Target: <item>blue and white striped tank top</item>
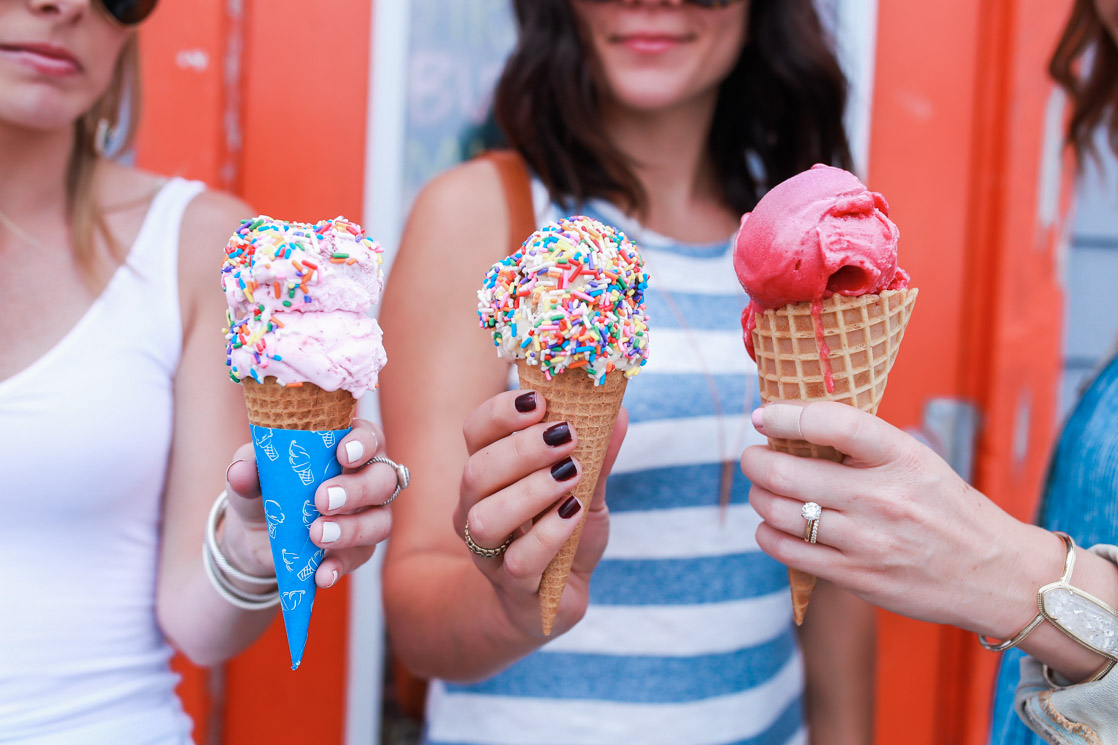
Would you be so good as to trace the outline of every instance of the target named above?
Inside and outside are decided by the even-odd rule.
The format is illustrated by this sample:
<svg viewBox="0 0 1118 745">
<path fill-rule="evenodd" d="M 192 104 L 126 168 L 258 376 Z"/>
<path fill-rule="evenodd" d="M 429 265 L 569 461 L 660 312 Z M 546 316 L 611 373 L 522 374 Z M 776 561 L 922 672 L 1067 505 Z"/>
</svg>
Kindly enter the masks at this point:
<svg viewBox="0 0 1118 745">
<path fill-rule="evenodd" d="M 693 247 L 646 231 L 610 205 L 594 201 L 578 212 L 620 227 L 638 244 L 651 277 L 646 299 L 651 319 L 650 362 L 628 384 L 624 403 L 630 415 L 629 431 L 606 488 L 611 518 L 609 545 L 590 582 L 590 603 L 586 615 L 573 629 L 489 680 L 467 685 L 433 681 L 428 696 L 426 743 L 432 745 L 784 745 L 808 742 L 804 723 L 802 662 L 792 619 L 786 568 L 760 551 L 753 537 L 759 518 L 747 501 L 749 487 L 737 464 L 743 448 L 764 441 L 749 424 L 749 414 L 759 401 L 755 367 L 742 344 L 740 315 L 747 302 L 733 272 L 731 242 Z M 536 211 L 541 225 L 561 216 L 536 182 Z M 729 508 L 719 507 L 723 460 L 733 463 Z M 712 382 L 717 388 L 719 405 L 710 391 Z"/>
</svg>

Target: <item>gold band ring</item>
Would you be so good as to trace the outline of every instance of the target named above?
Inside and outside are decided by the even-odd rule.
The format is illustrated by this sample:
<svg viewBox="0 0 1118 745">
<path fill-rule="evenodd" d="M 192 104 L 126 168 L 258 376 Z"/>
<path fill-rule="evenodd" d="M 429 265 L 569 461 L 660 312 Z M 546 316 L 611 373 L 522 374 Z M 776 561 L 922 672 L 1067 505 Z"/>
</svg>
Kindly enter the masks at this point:
<svg viewBox="0 0 1118 745">
<path fill-rule="evenodd" d="M 486 558 L 498 558 L 508 549 L 513 539 L 511 535 L 499 546 L 495 548 L 486 548 L 479 545 L 474 541 L 470 533 L 467 520 L 465 525 L 464 534 L 465 542 L 470 551 L 479 556 Z"/>
</svg>

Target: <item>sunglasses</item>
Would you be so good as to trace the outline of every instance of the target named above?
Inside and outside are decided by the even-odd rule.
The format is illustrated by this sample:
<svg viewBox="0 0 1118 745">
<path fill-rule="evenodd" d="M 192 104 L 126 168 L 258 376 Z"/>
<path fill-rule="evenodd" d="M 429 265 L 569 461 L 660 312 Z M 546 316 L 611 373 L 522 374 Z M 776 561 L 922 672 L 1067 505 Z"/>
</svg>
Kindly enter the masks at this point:
<svg viewBox="0 0 1118 745">
<path fill-rule="evenodd" d="M 745 0 L 685 0 L 686 3 L 704 8 L 714 8 L 725 7 Z M 617 1 L 615 0 L 582 0 L 582 2 L 601 4 Z"/>
<path fill-rule="evenodd" d="M 138 24 L 147 18 L 155 8 L 158 0 L 97 0 L 106 14 L 118 23 L 127 26 Z"/>
</svg>

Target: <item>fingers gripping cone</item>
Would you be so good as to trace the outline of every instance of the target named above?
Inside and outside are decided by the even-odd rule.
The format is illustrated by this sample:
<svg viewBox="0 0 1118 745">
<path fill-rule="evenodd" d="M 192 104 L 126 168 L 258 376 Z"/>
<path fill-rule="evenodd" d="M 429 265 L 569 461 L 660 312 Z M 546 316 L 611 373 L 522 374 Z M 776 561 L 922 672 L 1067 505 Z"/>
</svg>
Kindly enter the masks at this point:
<svg viewBox="0 0 1118 745">
<path fill-rule="evenodd" d="M 648 359 L 648 320 L 643 298 L 649 279 L 639 252 L 622 231 L 587 217 L 575 215 L 544 226 L 528 237 L 521 247 L 489 268 L 478 296 L 479 325 L 490 332 L 499 357 L 517 361 L 522 388 L 539 390 L 547 399 L 546 421 L 568 421 L 575 429 L 577 441 L 573 455 L 579 460 L 582 475 L 572 492 L 583 508 L 573 535 L 546 568 L 539 587 L 543 633 L 550 635 L 622 399 L 627 378 L 637 374 Z"/>
<path fill-rule="evenodd" d="M 811 303 L 797 303 L 757 314 L 753 337 L 762 400 L 766 403 L 779 400 L 838 401 L 873 414 L 877 411 L 918 293 L 915 288 L 851 297 L 835 295 L 822 301 L 822 310 L 814 317 Z M 845 456 L 832 448 L 797 440 L 769 438 L 770 447 L 782 452 L 840 462 Z M 801 625 L 816 582 L 815 576 L 789 568 L 795 623 Z M 833 386 L 828 386 L 827 377 L 833 378 Z"/>
<path fill-rule="evenodd" d="M 314 505 L 314 494 L 318 484 L 342 471 L 336 457 L 336 442 L 347 432 L 355 413 L 357 400 L 347 390 L 327 391 L 311 383 L 284 387 L 270 377 L 261 384 L 248 377 L 242 382 L 252 430 L 273 559 L 275 565 L 285 627 L 293 669 L 298 668 L 303 656 L 316 589 L 314 575 L 324 552 L 310 541 L 309 526 L 320 515 Z M 334 438 L 323 438 L 323 432 L 334 433 Z"/>
<path fill-rule="evenodd" d="M 571 537 L 547 566 L 539 587 L 542 627 L 545 634 L 550 635 L 558 611 L 562 595 L 579 542 L 583 524 L 587 515 L 628 380 L 622 372 L 614 372 L 606 375 L 602 384 L 597 386 L 590 377 L 577 370 L 553 376 L 549 381 L 539 367 L 521 360 L 517 362 L 521 388 L 540 391 L 547 401 L 547 411 L 544 421 L 567 422 L 573 427 L 578 440 L 573 455 L 582 467 L 581 479 L 571 492 L 581 504 L 579 523 Z"/>
</svg>

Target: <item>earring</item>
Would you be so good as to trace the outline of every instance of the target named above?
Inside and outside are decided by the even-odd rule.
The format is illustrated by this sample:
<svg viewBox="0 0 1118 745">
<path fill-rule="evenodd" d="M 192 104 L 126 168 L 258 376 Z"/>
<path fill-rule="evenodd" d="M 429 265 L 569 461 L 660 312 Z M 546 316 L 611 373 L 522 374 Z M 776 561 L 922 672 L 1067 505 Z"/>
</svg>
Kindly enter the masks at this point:
<svg viewBox="0 0 1118 745">
<path fill-rule="evenodd" d="M 103 156 L 107 154 L 110 142 L 115 135 L 114 129 L 107 118 L 100 118 L 97 123 L 95 130 L 93 141 L 93 149 L 96 155 Z"/>
</svg>

